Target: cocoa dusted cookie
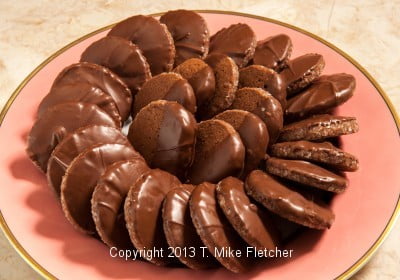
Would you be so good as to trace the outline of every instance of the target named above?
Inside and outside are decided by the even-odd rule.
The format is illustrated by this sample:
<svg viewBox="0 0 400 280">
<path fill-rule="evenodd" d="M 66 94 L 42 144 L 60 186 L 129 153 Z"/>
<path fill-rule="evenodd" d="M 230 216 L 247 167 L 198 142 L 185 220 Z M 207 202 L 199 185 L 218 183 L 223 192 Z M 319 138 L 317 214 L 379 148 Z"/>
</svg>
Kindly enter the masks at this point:
<svg viewBox="0 0 400 280">
<path fill-rule="evenodd" d="M 163 265 L 171 263 L 175 260 L 167 255 L 171 254 L 168 248 L 168 244 L 163 231 L 162 210 L 163 202 L 168 192 L 173 189 L 182 187 L 180 181 L 174 176 L 167 172 L 157 169 L 152 169 L 136 181 L 131 187 L 125 200 L 124 209 L 126 224 L 132 243 L 137 250 L 163 250 L 162 257 L 156 254 L 152 257 L 147 254 L 143 256 L 148 261 L 158 265 Z"/>
<path fill-rule="evenodd" d="M 189 199 L 195 187 L 196 186 L 185 184 L 181 187 L 170 190 L 164 200 L 162 213 L 164 233 L 169 245 L 174 248 L 179 248 L 178 250 L 183 252 L 178 257 L 179 260 L 188 267 L 194 269 L 205 269 L 215 267 L 217 263 L 213 256 L 209 252 L 205 251 L 203 256 L 202 252 L 202 248 L 204 245 L 197 233 L 192 221 L 190 214 L 189 203 Z"/>
<path fill-rule="evenodd" d="M 55 191 L 60 196 L 60 188 L 62 180 L 66 170 L 75 157 L 90 147 L 96 144 L 119 144 L 130 145 L 128 139 L 124 136 L 120 130 L 112 127 L 99 125 L 90 125 L 78 129 L 68 134 L 56 147 L 53 151 L 48 161 L 46 174 L 48 183 Z"/>
<path fill-rule="evenodd" d="M 206 119 L 210 118 L 223 111 L 230 107 L 235 97 L 235 93 L 238 87 L 239 73 L 238 68 L 234 61 L 229 57 L 223 54 L 215 53 L 216 54 L 211 54 L 206 57 L 205 62 L 213 69 L 215 76 L 215 91 L 213 95 L 209 101 L 201 108 L 200 107 L 197 115 L 202 119 Z"/>
<path fill-rule="evenodd" d="M 150 169 L 142 159 L 134 159 L 119 161 L 109 166 L 101 176 L 98 181 L 91 198 L 91 211 L 97 232 L 104 243 L 110 247 L 116 247 L 119 249 L 132 249 L 133 247 L 126 226 L 123 210 L 123 205 L 127 194 L 130 188 L 142 175 L 147 173 Z"/>
<path fill-rule="evenodd" d="M 256 168 L 257 168 L 261 161 L 265 156 L 269 141 L 269 136 L 267 128 L 263 121 L 259 117 L 252 113 L 246 111 L 234 109 L 235 110 L 227 110 L 215 116 L 215 118 L 226 122 L 232 125 L 233 128 L 238 132 L 246 150 L 245 159 L 245 163 L 242 175 L 243 179 L 251 171 Z"/>
<path fill-rule="evenodd" d="M 45 111 L 35 122 L 28 136 L 27 153 L 31 159 L 42 171 L 47 172 L 47 164 L 50 156 L 55 147 L 70 133 L 81 127 L 93 124 L 114 127 L 118 126 L 111 117 L 97 106 L 93 104 L 81 103 L 63 103 L 52 107 Z"/>
<path fill-rule="evenodd" d="M 93 234 L 97 231 L 91 214 L 91 200 L 93 192 L 101 176 L 111 164 L 120 161 L 130 159 L 142 160 L 142 158 L 130 145 L 112 144 L 100 144 L 91 147 L 78 155 L 71 163 L 67 169 L 62 180 L 61 189 L 61 202 L 64 213 L 70 223 L 78 230 L 84 233 Z"/>
<path fill-rule="evenodd" d="M 100 89 L 112 97 L 116 104 L 122 120 L 123 122 L 129 117 L 132 101 L 131 92 L 124 82 L 115 74 L 108 69 L 100 65 L 87 62 L 81 62 L 79 63 L 73 64 L 67 67 L 61 72 L 58 75 L 53 83 L 51 90 L 63 85 L 84 82 L 88 83 Z"/>
<path fill-rule="evenodd" d="M 277 236 L 277 232 L 271 220 L 266 212 L 251 202 L 245 191 L 243 182 L 237 178 L 231 177 L 227 177 L 218 183 L 216 190 L 219 204 L 229 222 L 240 236 L 251 246 L 256 248 L 258 250 L 274 250 L 278 243 Z"/>
<path fill-rule="evenodd" d="M 248 24 L 238 23 L 222 29 L 213 35 L 210 39 L 210 43 L 209 54 L 218 53 L 226 54 L 231 57 L 235 62 L 239 68 L 246 66 L 253 57 L 255 49 L 257 43 L 256 36 L 254 32 Z"/>
<path fill-rule="evenodd" d="M 342 135 L 351 134 L 357 132 L 359 129 L 359 127 L 355 117 L 336 116 L 327 114 L 321 115 L 316 115 L 304 120 L 292 123 L 284 126 L 279 137 L 279 142 L 293 141 L 302 140 L 323 140 L 327 138 L 336 137 Z"/>
<path fill-rule="evenodd" d="M 174 40 L 176 53 L 175 58 L 175 66 L 179 65 L 188 59 L 193 58 L 198 58 L 202 59 L 207 55 L 209 47 L 209 30 L 206 22 L 198 13 L 187 10 L 175 10 L 173 11 L 169 11 L 160 17 L 160 22 L 166 25 Z"/>
<path fill-rule="evenodd" d="M 306 54 L 291 60 L 287 63 L 287 67 L 280 73 L 285 81 L 287 88 L 287 96 L 290 97 L 303 89 L 319 77 L 323 70 L 325 65 L 325 62 L 322 55 L 318 54 Z"/>
<path fill-rule="evenodd" d="M 271 36 L 263 40 L 257 42 L 257 44 L 254 55 L 253 59 L 253 63 L 258 65 L 262 65 L 266 67 L 270 68 L 278 72 L 282 71 L 286 67 L 292 52 L 293 46 L 290 37 L 285 34 L 279 34 L 277 35 Z"/>
<path fill-rule="evenodd" d="M 307 161 L 282 159 L 271 157 L 266 160 L 266 170 L 271 174 L 303 184 L 331 192 L 340 193 L 344 191 L 348 187 L 348 182 L 345 178 L 314 164 Z"/>
<path fill-rule="evenodd" d="M 89 62 L 101 65 L 108 68 L 120 77 L 126 84 L 134 96 L 140 88 L 142 84 L 151 78 L 150 68 L 146 59 L 137 45 L 126 39 L 113 36 L 107 36 L 93 43 L 82 53 L 80 61 L 83 62 Z"/>
<path fill-rule="evenodd" d="M 298 193 L 285 186 L 273 177 L 259 170 L 255 170 L 246 178 L 245 187 L 247 194 L 263 205 L 269 210 L 274 213 L 293 222 L 300 224 L 307 227 L 323 230 L 331 227 L 335 217 L 332 211 L 325 207 L 319 205 L 310 200 L 308 200 Z"/>
<path fill-rule="evenodd" d="M 73 102 L 77 102 L 88 103 L 96 105 L 114 119 L 116 124 L 121 124 L 121 117 L 118 109 L 114 100 L 110 95 L 99 88 L 89 83 L 85 82 L 77 82 L 77 83 L 61 85 L 54 88 L 44 97 L 39 105 L 38 112 L 38 118 L 48 109 L 56 105 L 64 103 Z"/>
<path fill-rule="evenodd" d="M 271 156 L 282 158 L 301 160 L 307 160 L 326 165 L 334 169 L 342 171 L 355 171 L 358 169 L 359 165 L 358 159 L 354 156 L 336 147 L 329 142 L 324 142 L 320 143 L 305 141 L 294 141 L 290 142 L 284 142 L 275 144 L 271 146 L 269 152 Z"/>
<path fill-rule="evenodd" d="M 154 76 L 163 72 L 168 72 L 172 70 L 174 63 L 175 52 L 174 41 L 166 26 L 158 21 L 158 20 L 150 16 L 136 15 L 122 21 L 113 27 L 108 34 L 108 36 L 115 36 L 124 38 L 130 41 L 139 47 L 150 66 L 151 72 Z"/>
<path fill-rule="evenodd" d="M 135 97 L 133 109 L 132 116 L 134 116 L 144 107 L 151 102 L 162 99 L 162 100 L 175 101 L 177 102 L 187 109 L 189 112 L 194 113 L 196 112 L 196 98 L 192 88 L 188 81 L 180 75 L 176 73 L 163 73 L 153 77 L 145 83 Z"/>
<path fill-rule="evenodd" d="M 210 252 L 224 267 L 233 272 L 237 273 L 244 272 L 250 269 L 251 263 L 250 258 L 247 258 L 246 253 L 246 244 L 235 231 L 229 223 L 223 212 L 217 203 L 216 194 L 216 185 L 206 182 L 204 182 L 196 187 L 193 191 L 189 201 L 190 209 L 190 213 L 197 232 L 205 246 L 207 247 Z M 222 255 L 217 253 L 228 249 L 235 253 Z M 240 257 L 236 255 L 240 253 Z"/>
<path fill-rule="evenodd" d="M 198 184 L 205 181 L 215 183 L 228 176 L 239 176 L 243 171 L 245 156 L 245 148 L 239 135 L 231 125 L 224 121 L 214 119 L 201 122 L 197 125 L 197 130 L 194 161 L 189 169 L 187 177 L 190 183 L 194 184 Z"/>
<path fill-rule="evenodd" d="M 214 93 L 216 85 L 215 84 L 215 77 L 214 72 L 211 67 L 202 60 L 197 58 L 192 58 L 185 61 L 175 68 L 173 71 L 181 75 L 185 79 L 189 82 L 193 89 L 194 93 L 196 97 L 196 104 L 200 111 L 204 109 L 200 107 L 209 101 L 212 97 Z"/>
<path fill-rule="evenodd" d="M 286 85 L 279 74 L 273 70 L 261 65 L 250 65 L 250 66 L 243 68 L 239 70 L 239 88 L 246 87 L 252 87 L 261 88 L 268 92 L 278 100 L 281 104 L 284 109 L 286 105 Z"/>
<path fill-rule="evenodd" d="M 292 120 L 296 120 L 315 114 L 325 113 L 338 106 L 344 103 L 352 97 L 356 84 L 354 76 L 340 72 L 339 74 L 327 75 L 322 76 L 312 83 L 311 86 L 302 92 L 288 100 L 285 113 L 286 117 Z"/>
<path fill-rule="evenodd" d="M 175 102 L 159 100 L 151 103 L 142 109 L 136 116 L 129 129 L 128 138 L 135 149 L 142 154 L 151 168 L 160 168 L 178 176 L 178 177 L 183 178 L 187 169 L 193 161 L 196 136 L 196 121 L 192 114 L 179 104 Z"/>
<path fill-rule="evenodd" d="M 258 116 L 263 120 L 267 127 L 270 139 L 270 143 L 274 143 L 276 140 L 283 126 L 283 114 L 282 107 L 279 101 L 275 98 L 269 93 L 262 89 L 258 88 L 247 88 L 242 88 L 237 91 L 235 99 L 231 107 L 233 109 L 239 109 L 243 110 L 248 111 Z"/>
</svg>

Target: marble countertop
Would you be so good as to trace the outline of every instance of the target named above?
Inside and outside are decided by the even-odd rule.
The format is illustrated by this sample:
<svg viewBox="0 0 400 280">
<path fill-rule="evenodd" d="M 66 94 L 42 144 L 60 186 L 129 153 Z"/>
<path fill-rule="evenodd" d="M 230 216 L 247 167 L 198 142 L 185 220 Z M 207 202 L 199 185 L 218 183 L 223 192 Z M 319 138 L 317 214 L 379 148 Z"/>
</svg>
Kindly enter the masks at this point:
<svg viewBox="0 0 400 280">
<path fill-rule="evenodd" d="M 137 13 L 147 14 L 180 8 L 191 9 L 207 9 L 236 11 L 268 17 L 292 24 L 314 33 L 331 42 L 354 58 L 371 73 L 389 96 L 397 111 L 400 112 L 400 0 L 387 1 L 381 0 L 356 1 L 336 0 L 317 1 L 309 0 L 298 1 L 288 0 L 270 1 L 256 0 L 238 1 L 208 0 L 203 1 L 187 0 L 152 1 L 140 0 L 131 1 L 125 0 L 73 0 L 65 1 L 43 0 L 32 1 L 12 0 L 0 0 L 0 108 L 2 108 L 14 90 L 33 69 L 50 55 L 68 43 L 94 30 Z M 355 275 L 352 279 L 400 279 L 400 222 L 397 222 L 390 235 L 368 264 Z M 2 233 L 0 233 L 0 279 L 36 279 L 40 278 L 19 256 L 7 241 Z"/>
</svg>

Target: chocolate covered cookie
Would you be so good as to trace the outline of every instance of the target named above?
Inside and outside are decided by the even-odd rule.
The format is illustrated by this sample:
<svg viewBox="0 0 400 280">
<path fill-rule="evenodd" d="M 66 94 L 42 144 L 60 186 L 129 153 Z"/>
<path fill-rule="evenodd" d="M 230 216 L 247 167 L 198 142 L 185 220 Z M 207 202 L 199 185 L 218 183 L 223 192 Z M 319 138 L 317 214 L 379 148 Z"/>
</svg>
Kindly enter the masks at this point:
<svg viewBox="0 0 400 280">
<path fill-rule="evenodd" d="M 207 55 L 209 47 L 209 37 L 210 35 L 206 21 L 196 12 L 188 10 L 176 10 L 172 11 L 169 11 L 160 17 L 160 22 L 166 25 L 173 38 L 176 52 L 175 59 L 175 66 L 179 65 L 188 59 L 193 58 L 203 58 Z"/>
<path fill-rule="evenodd" d="M 190 183 L 194 184 L 198 184 L 205 181 L 215 183 L 228 176 L 238 176 L 242 173 L 245 157 L 245 148 L 239 135 L 231 125 L 224 121 L 214 119 L 201 122 L 198 125 L 197 130 L 194 161 L 189 169 L 187 177 Z"/>
<path fill-rule="evenodd" d="M 246 66 L 253 57 L 257 41 L 256 40 L 256 36 L 254 32 L 248 24 L 238 23 L 222 29 L 213 35 L 210 39 L 210 43 L 209 54 L 218 53 L 227 55 L 231 57 L 235 62 L 239 68 Z"/>
<path fill-rule="evenodd" d="M 164 265 L 173 262 L 173 258 L 167 256 L 171 253 L 168 249 L 168 244 L 163 231 L 162 210 L 163 201 L 170 190 L 182 186 L 177 178 L 169 173 L 158 169 L 153 169 L 145 174 L 132 185 L 125 200 L 124 209 L 126 224 L 131 240 L 136 249 L 141 250 L 163 250 L 163 256 L 155 254 L 151 257 L 148 253 L 143 256 L 148 261 L 158 265 Z"/>
<path fill-rule="evenodd" d="M 113 27 L 108 34 L 108 36 L 115 36 L 124 38 L 130 41 L 139 47 L 146 59 L 150 67 L 152 75 L 156 75 L 164 72 L 168 72 L 172 70 L 174 64 L 175 50 L 173 39 L 166 26 L 158 21 L 158 20 L 150 16 L 136 15 L 122 21 Z"/>
<path fill-rule="evenodd" d="M 334 215 L 331 210 L 325 207 L 322 207 L 310 200 L 308 200 L 298 193 L 288 188 L 271 176 L 259 170 L 255 170 L 246 178 L 245 187 L 247 194 L 263 205 L 269 210 L 284 218 L 307 227 L 318 229 L 325 229 L 330 228 L 334 220 Z"/>
</svg>

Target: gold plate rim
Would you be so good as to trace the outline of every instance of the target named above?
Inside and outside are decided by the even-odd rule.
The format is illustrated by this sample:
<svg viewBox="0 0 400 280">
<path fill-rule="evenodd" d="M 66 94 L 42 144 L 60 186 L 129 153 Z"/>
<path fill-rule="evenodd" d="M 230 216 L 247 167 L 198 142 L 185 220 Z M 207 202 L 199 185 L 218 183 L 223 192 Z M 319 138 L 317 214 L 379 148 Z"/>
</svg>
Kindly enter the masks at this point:
<svg viewBox="0 0 400 280">
<path fill-rule="evenodd" d="M 326 40 L 306 30 L 290 24 L 277 20 L 265 17 L 244 13 L 232 11 L 214 10 L 192 10 L 201 13 L 227 14 L 257 19 L 284 26 L 309 36 L 319 41 L 332 49 L 344 57 L 363 73 L 374 86 L 382 97 L 389 109 L 396 124 L 397 128 L 400 134 L 400 120 L 392 103 L 387 95 L 377 82 L 365 68 L 361 66 L 358 62 L 345 52 Z M 19 85 L 8 100 L 1 111 L 0 116 L 0 127 L 10 107 L 20 92 L 29 81 L 43 68 L 56 57 L 68 49 L 82 41 L 94 35 L 110 28 L 117 23 L 114 23 L 91 32 L 77 39 L 55 52 L 35 68 Z M 371 247 L 366 251 L 362 257 L 345 271 L 335 279 L 347 279 L 353 275 L 366 264 L 381 245 L 392 229 L 400 213 L 400 193 L 396 206 L 388 222 L 383 231 Z M 15 237 L 8 226 L 0 210 L 0 227 L 8 240 L 23 259 L 37 272 L 46 279 L 58 279 L 33 259 L 22 246 Z M 165 12 L 149 14 L 152 16 L 160 16 Z"/>
</svg>

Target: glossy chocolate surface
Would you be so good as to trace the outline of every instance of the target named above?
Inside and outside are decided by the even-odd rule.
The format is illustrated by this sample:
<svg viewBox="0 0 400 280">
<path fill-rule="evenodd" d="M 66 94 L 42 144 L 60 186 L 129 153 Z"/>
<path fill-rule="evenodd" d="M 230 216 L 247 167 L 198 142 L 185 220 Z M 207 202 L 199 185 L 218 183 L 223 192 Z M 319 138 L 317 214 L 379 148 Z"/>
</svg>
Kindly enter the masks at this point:
<svg viewBox="0 0 400 280">
<path fill-rule="evenodd" d="M 254 64 L 259 65 L 263 65 L 269 68 L 273 69 L 278 72 L 285 68 L 287 62 L 290 57 L 292 50 L 292 43 L 290 38 L 285 34 L 277 34 L 279 35 L 271 36 L 258 42 L 255 51 L 253 60 Z"/>
</svg>

